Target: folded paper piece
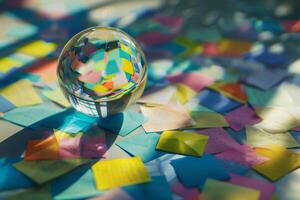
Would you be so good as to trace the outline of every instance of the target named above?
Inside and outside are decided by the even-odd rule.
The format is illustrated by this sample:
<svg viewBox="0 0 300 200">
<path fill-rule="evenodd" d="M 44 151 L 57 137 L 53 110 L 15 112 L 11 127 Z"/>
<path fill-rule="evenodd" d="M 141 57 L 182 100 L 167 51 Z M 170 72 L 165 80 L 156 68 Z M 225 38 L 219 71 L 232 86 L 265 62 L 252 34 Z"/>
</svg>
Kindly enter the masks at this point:
<svg viewBox="0 0 300 200">
<path fill-rule="evenodd" d="M 286 132 L 300 125 L 300 120 L 299 109 L 298 109 L 294 107 L 290 108 L 278 107 L 273 107 L 271 108 L 258 108 L 257 107 L 256 112 L 259 117 L 263 119 L 261 122 L 256 125 L 258 127 L 270 133 L 281 133 Z"/>
<path fill-rule="evenodd" d="M 33 182 L 28 178 L 20 172 L 13 167 L 13 164 L 19 161 L 21 161 L 21 158 L 1 158 L 0 161 L 0 169 L 3 173 L 0 177 L 0 191 L 5 190 L 10 190 L 17 189 L 26 188 L 34 186 L 34 182 Z"/>
<path fill-rule="evenodd" d="M 300 154 L 290 151 L 279 145 L 272 144 L 268 145 L 269 146 L 259 148 L 255 148 L 256 153 L 261 156 L 263 156 L 269 158 L 269 160 L 261 164 L 260 164 L 253 166 L 253 169 L 257 171 L 259 173 L 265 176 L 269 179 L 273 181 L 277 180 L 291 171 L 294 170 L 300 166 Z"/>
<path fill-rule="evenodd" d="M 88 162 L 90 161 L 86 159 L 66 159 L 64 160 L 54 160 L 32 161 L 21 161 L 17 163 L 14 164 L 14 167 L 18 170 L 24 174 L 29 178 L 38 184 L 42 184 L 52 180 L 74 169 L 79 166 Z"/>
<path fill-rule="evenodd" d="M 143 124 L 144 120 L 143 114 L 132 111 L 124 111 L 126 112 L 116 114 L 108 117 L 106 118 L 100 118 L 98 123 L 100 127 L 104 128 L 110 131 L 115 134 L 122 136 L 125 136 L 132 132 L 132 131 L 136 129 Z"/>
<path fill-rule="evenodd" d="M 187 187 L 198 187 L 202 188 L 207 178 L 212 178 L 220 180 L 225 180 L 229 179 L 229 174 L 225 169 L 221 161 L 220 161 L 213 156 L 209 154 L 203 156 L 199 158 L 195 157 L 187 157 L 176 159 L 171 161 L 171 164 L 175 170 L 177 176 L 182 184 Z"/>
<path fill-rule="evenodd" d="M 229 123 L 231 128 L 236 131 L 239 131 L 245 127 L 245 125 L 252 125 L 257 123 L 261 121 L 261 120 L 257 115 L 254 110 L 251 109 L 248 105 L 244 105 L 226 114 L 225 118 L 228 122 Z"/>
<path fill-rule="evenodd" d="M 197 72 L 192 72 L 190 73 L 178 74 L 167 77 L 167 80 L 171 81 L 169 82 L 181 83 L 186 85 L 193 89 L 193 90 L 198 92 L 202 90 L 204 88 L 212 84 L 213 84 L 214 80 L 211 78 L 207 76 Z"/>
<path fill-rule="evenodd" d="M 215 200 L 219 199 L 226 200 L 241 200 L 239 199 L 248 200 L 259 200 L 260 192 L 261 191 L 250 188 L 232 184 L 215 180 L 211 179 L 206 180 L 204 188 L 202 192 L 201 197 L 206 200 Z"/>
<path fill-rule="evenodd" d="M 193 119 L 194 123 L 192 126 L 186 127 L 189 128 L 193 128 L 191 129 L 198 128 L 202 128 L 221 127 L 227 127 L 229 126 L 224 117 L 220 114 L 212 111 L 212 112 L 193 111 L 190 114 L 191 118 Z"/>
<path fill-rule="evenodd" d="M 237 174 L 230 174 L 231 178 L 229 181 L 229 183 L 246 187 L 254 189 L 260 191 L 260 193 L 259 200 L 271 200 L 272 198 L 272 196 L 275 191 L 275 185 L 266 181 L 257 179 L 252 179 L 248 177 L 236 175 Z"/>
<path fill-rule="evenodd" d="M 89 169 L 89 166 L 83 166 L 85 167 L 80 167 L 74 170 L 70 173 L 64 175 L 58 178 L 51 183 L 52 194 L 54 200 L 65 200 L 70 199 L 68 200 L 77 199 L 86 199 L 86 198 L 95 196 L 100 195 L 104 193 L 103 191 L 97 189 L 94 180 L 93 174 L 91 169 Z"/>
<path fill-rule="evenodd" d="M 144 162 L 148 162 L 161 156 L 165 154 L 164 153 L 159 151 L 156 151 L 155 148 L 159 139 L 160 135 L 157 133 L 146 133 L 142 131 L 137 134 L 130 137 L 128 137 L 118 142 L 115 144 L 130 154 L 134 156 L 140 156 L 143 161 Z"/>
<path fill-rule="evenodd" d="M 223 128 L 209 128 L 211 129 L 206 129 L 197 131 L 198 133 L 209 136 L 208 141 L 208 142 L 205 148 L 205 152 L 213 154 L 223 152 L 232 149 L 236 149 L 240 148 L 241 145 L 239 144 L 233 139 L 229 136 Z"/>
<path fill-rule="evenodd" d="M 126 191 L 133 199 L 150 200 L 155 200 L 153 199 L 162 200 L 172 200 L 172 194 L 168 183 L 165 177 L 163 176 L 154 176 L 150 178 L 152 179 L 152 181 L 148 183 L 139 184 L 135 185 L 125 186 L 122 189 Z"/>
<path fill-rule="evenodd" d="M 7 112 L 3 115 L 3 119 L 20 125 L 23 126 L 27 127 L 36 123 L 43 119 L 59 113 L 63 111 L 62 109 L 44 104 L 41 105 L 24 107 L 17 108 Z"/>
<path fill-rule="evenodd" d="M 161 135 L 157 144 L 156 149 L 168 152 L 186 155 L 196 156 L 200 156 L 203 154 L 206 144 L 208 140 L 208 136 L 199 134 L 195 132 L 175 131 L 164 131 Z"/>
<path fill-rule="evenodd" d="M 0 95 L 1 95 L 17 107 L 34 105 L 39 104 L 43 102 L 42 100 L 36 92 L 32 85 L 30 81 L 29 81 L 25 79 L 24 80 L 20 80 L 0 90 Z"/>
<path fill-rule="evenodd" d="M 216 91 L 221 93 L 228 97 L 229 97 L 237 101 L 242 103 L 246 103 L 247 99 L 247 97 L 241 84 L 237 83 L 228 83 L 218 82 L 208 87 L 211 89 L 216 90 Z"/>
<path fill-rule="evenodd" d="M 3 120 L 0 120 L 0 122 L 1 132 L 2 132 L 0 136 L 0 142 L 1 142 L 12 136 L 24 128 L 17 125 L 11 123 Z"/>
<path fill-rule="evenodd" d="M 299 147 L 300 145 L 293 137 L 292 135 L 291 135 L 287 132 L 273 134 L 265 131 L 260 128 L 253 126 L 247 126 L 246 129 L 246 135 L 247 141 L 246 139 L 247 144 L 249 144 L 256 147 L 263 147 L 269 144 L 276 144 L 289 148 L 295 147 Z"/>
<path fill-rule="evenodd" d="M 70 107 L 70 104 L 59 88 L 54 89 L 56 90 L 45 90 L 41 93 L 45 96 L 52 101 L 64 107 Z"/>
<path fill-rule="evenodd" d="M 139 157 L 133 157 L 131 158 L 125 158 L 99 161 L 92 166 L 97 188 L 101 190 L 111 189 L 111 188 L 129 185 L 148 182 L 152 180 L 150 177 L 147 170 L 142 161 Z"/>
<path fill-rule="evenodd" d="M 226 160 L 237 162 L 244 165 L 248 167 L 251 167 L 255 165 L 263 163 L 269 160 L 267 157 L 263 157 L 259 155 L 257 155 L 254 149 L 247 145 L 240 145 L 240 147 L 238 148 L 227 150 L 223 152 L 216 155 L 216 157 Z"/>
<path fill-rule="evenodd" d="M 153 87 L 146 91 L 141 98 L 136 101 L 139 103 L 143 103 L 147 104 L 160 105 L 169 104 L 176 91 L 176 87 L 172 85 L 170 85 L 166 87 Z"/>
<path fill-rule="evenodd" d="M 198 96 L 199 104 L 200 104 L 210 109 L 220 113 L 224 113 L 229 111 L 240 106 L 241 105 L 240 103 L 229 98 L 221 94 L 211 90 L 203 90 L 205 91 L 201 91 Z"/>
<path fill-rule="evenodd" d="M 141 106 L 141 110 L 143 114 L 146 119 L 146 121 L 143 125 L 143 129 L 144 128 L 146 132 L 157 132 L 167 130 L 179 129 L 182 128 L 187 127 L 193 124 L 193 122 L 188 113 L 184 107 L 178 104 L 171 104 L 173 105 L 151 107 Z M 163 119 L 165 120 L 160 120 Z"/>
</svg>

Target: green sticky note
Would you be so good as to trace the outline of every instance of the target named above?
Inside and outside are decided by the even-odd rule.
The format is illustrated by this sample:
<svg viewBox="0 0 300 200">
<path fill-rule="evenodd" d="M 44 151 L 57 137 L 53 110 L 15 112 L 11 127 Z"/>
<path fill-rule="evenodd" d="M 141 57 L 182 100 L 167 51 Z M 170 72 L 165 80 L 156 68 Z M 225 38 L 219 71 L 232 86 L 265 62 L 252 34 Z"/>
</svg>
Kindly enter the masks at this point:
<svg viewBox="0 0 300 200">
<path fill-rule="evenodd" d="M 119 72 L 119 69 L 117 64 L 115 60 L 110 60 L 110 62 L 109 60 L 106 68 L 106 71 L 105 71 L 107 75 L 115 74 Z"/>
<path fill-rule="evenodd" d="M 228 183 L 211 179 L 207 179 L 202 192 L 201 197 L 206 200 L 215 200 L 219 199 L 226 200 L 242 200 L 240 199 L 247 200 L 258 200 L 261 193 L 257 190 L 241 186 Z"/>
<path fill-rule="evenodd" d="M 96 188 L 93 176 L 92 171 L 88 166 L 85 167 L 82 167 L 78 168 L 67 174 L 53 181 L 51 185 L 53 197 L 54 200 L 79 199 L 83 199 L 98 195 L 100 195 L 104 192 Z"/>
<path fill-rule="evenodd" d="M 34 200 L 32 199 L 41 200 L 50 200 L 52 199 L 51 194 L 50 186 L 49 185 L 45 185 L 35 188 L 28 189 L 21 192 L 19 192 L 5 199 L 10 200 L 21 200 L 19 199 L 26 200 Z"/>
<path fill-rule="evenodd" d="M 66 173 L 83 164 L 88 162 L 90 160 L 84 159 L 67 159 L 65 160 L 48 160 L 30 161 L 26 161 L 24 160 L 15 164 L 14 165 L 15 168 L 21 172 L 34 181 L 39 184 L 42 184 L 46 182 L 54 179 Z"/>
<path fill-rule="evenodd" d="M 14 123 L 23 126 L 27 127 L 43 119 L 56 114 L 64 110 L 62 108 L 46 105 L 47 104 L 43 104 L 41 105 L 24 107 L 20 107 L 7 112 L 3 115 L 3 119 Z"/>
</svg>

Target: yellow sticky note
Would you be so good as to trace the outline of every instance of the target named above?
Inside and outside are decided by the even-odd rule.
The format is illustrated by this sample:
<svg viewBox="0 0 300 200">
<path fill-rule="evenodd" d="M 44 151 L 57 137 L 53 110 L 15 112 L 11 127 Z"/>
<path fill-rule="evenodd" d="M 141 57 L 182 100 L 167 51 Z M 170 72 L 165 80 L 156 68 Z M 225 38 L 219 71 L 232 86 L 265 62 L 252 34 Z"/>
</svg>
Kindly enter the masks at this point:
<svg viewBox="0 0 300 200">
<path fill-rule="evenodd" d="M 36 92 L 32 86 L 30 81 L 28 80 L 20 80 L 0 90 L 0 94 L 17 107 L 34 105 L 43 103 L 42 102 L 42 100 Z"/>
<path fill-rule="evenodd" d="M 151 179 L 146 168 L 143 163 L 140 157 L 134 157 L 130 158 L 125 158 L 109 160 L 100 161 L 93 165 L 92 168 L 95 178 L 97 188 L 101 190 L 109 189 L 122 186 L 134 184 L 143 183 L 151 181 Z"/>
<path fill-rule="evenodd" d="M 41 57 L 45 56 L 49 54 L 55 50 L 57 46 L 55 43 L 47 42 L 41 40 L 37 40 L 37 41 L 32 42 L 22 47 L 17 50 L 18 52 L 23 53 L 27 55 L 30 55 L 36 57 Z"/>
<path fill-rule="evenodd" d="M 204 186 L 201 196 L 201 199 L 210 200 L 259 200 L 260 192 L 260 191 L 250 188 L 224 182 L 212 179 L 207 179 Z"/>
<path fill-rule="evenodd" d="M 122 70 L 125 72 L 126 72 L 132 75 L 134 72 L 134 68 L 132 64 L 129 60 L 125 59 L 121 59 Z"/>
<path fill-rule="evenodd" d="M 156 149 L 168 152 L 181 154 L 195 156 L 201 156 L 203 153 L 206 145 L 208 141 L 208 136 L 199 134 L 195 132 L 175 131 L 164 131 L 161 135 L 157 144 Z"/>
<path fill-rule="evenodd" d="M 0 59 L 0 72 L 5 73 L 12 69 L 13 68 L 21 67 L 23 63 L 17 60 L 10 58 L 4 58 Z"/>
<path fill-rule="evenodd" d="M 53 90 L 45 90 L 41 93 L 44 95 L 52 101 L 64 107 L 70 107 L 70 104 L 65 97 L 62 92 L 58 87 L 57 89 Z"/>
<path fill-rule="evenodd" d="M 286 174 L 293 170 L 294 170 L 300 166 L 300 154 L 295 153 L 286 149 L 279 145 L 271 144 L 263 148 L 255 148 L 256 153 L 261 156 L 263 156 L 269 158 L 269 160 L 261 164 L 256 165 L 252 168 L 256 170 L 256 171 L 270 179 L 270 180 L 275 181 Z"/>
<path fill-rule="evenodd" d="M 173 96 L 172 98 L 173 100 L 177 100 L 181 103 L 184 104 L 186 103 L 197 94 L 194 90 L 187 86 L 183 84 L 176 84 L 176 91 Z"/>
<path fill-rule="evenodd" d="M 210 112 L 192 111 L 190 114 L 190 115 L 194 122 L 194 124 L 187 128 L 203 128 L 220 127 L 228 127 L 229 125 L 225 119 L 224 116 L 215 112 Z"/>
</svg>

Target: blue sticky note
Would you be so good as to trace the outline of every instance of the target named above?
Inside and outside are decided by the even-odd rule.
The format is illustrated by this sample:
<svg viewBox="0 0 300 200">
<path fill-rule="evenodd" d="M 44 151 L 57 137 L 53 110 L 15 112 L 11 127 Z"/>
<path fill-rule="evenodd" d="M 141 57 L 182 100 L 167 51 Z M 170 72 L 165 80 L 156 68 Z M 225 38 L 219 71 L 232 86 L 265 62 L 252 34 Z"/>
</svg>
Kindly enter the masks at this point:
<svg viewBox="0 0 300 200">
<path fill-rule="evenodd" d="M 31 187 L 35 185 L 32 181 L 20 172 L 13 167 L 13 164 L 22 160 L 21 158 L 1 158 L 0 161 L 0 169 L 1 173 L 0 180 L 0 190 L 5 190 L 18 189 Z"/>
<path fill-rule="evenodd" d="M 240 106 L 241 104 L 219 93 L 209 90 L 204 90 L 203 92 L 202 90 L 198 96 L 199 104 L 200 104 L 210 109 L 223 114 Z"/>
<path fill-rule="evenodd" d="M 95 185 L 93 174 L 91 169 L 89 169 L 89 166 L 85 166 L 76 169 L 71 172 L 64 175 L 55 180 L 51 183 L 52 194 L 54 200 L 58 200 L 62 199 L 64 200 L 71 199 L 69 200 L 76 199 L 83 199 L 103 194 L 103 191 L 97 189 Z"/>
<path fill-rule="evenodd" d="M 63 111 L 63 109 L 56 107 L 51 106 L 44 104 L 40 105 L 34 106 L 20 107 L 19 107 L 5 113 L 2 117 L 6 120 L 14 123 L 19 125 L 27 127 L 36 123 L 39 122 L 39 121 Z"/>
<path fill-rule="evenodd" d="M 115 74 L 119 72 L 119 69 L 117 64 L 115 60 L 109 60 L 105 71 L 107 75 Z"/>
<path fill-rule="evenodd" d="M 148 162 L 161 156 L 165 154 L 165 153 L 156 150 L 155 148 L 159 139 L 160 135 L 156 133 L 147 133 L 143 131 L 131 137 L 125 138 L 125 139 L 118 142 L 115 144 L 130 154 L 134 156 L 140 156 L 143 161 L 144 162 Z"/>
<path fill-rule="evenodd" d="M 4 97 L 0 96 L 0 112 L 1 112 L 3 113 L 13 109 L 14 108 L 16 107 L 10 102 L 6 99 Z"/>
<path fill-rule="evenodd" d="M 219 180 L 225 180 L 229 178 L 229 173 L 225 168 L 223 164 L 220 160 L 209 154 L 207 154 L 201 157 L 187 157 L 176 159 L 171 161 L 171 165 L 172 165 L 178 178 L 184 186 L 189 187 L 197 187 L 202 188 L 207 178 L 211 178 Z"/>
<path fill-rule="evenodd" d="M 126 112 L 116 114 L 108 117 L 106 118 L 100 118 L 99 123 L 98 121 L 99 126 L 108 130 L 115 134 L 117 134 L 121 136 L 125 136 L 127 135 L 137 128 L 143 124 L 144 120 L 144 118 L 142 114 L 136 112 L 130 111 L 124 111 Z"/>
<path fill-rule="evenodd" d="M 148 183 L 133 185 L 123 187 L 122 189 L 124 189 L 133 199 L 138 200 L 172 200 L 172 194 L 168 183 L 165 177 L 163 176 L 153 176 L 155 177 L 151 177 L 152 181 Z"/>
<path fill-rule="evenodd" d="M 45 119 L 44 120 L 40 122 L 40 125 L 50 128 L 56 129 L 70 133 L 77 133 L 81 131 L 86 131 L 96 123 L 98 119 L 97 117 L 91 117 L 87 115 L 78 112 L 73 109 L 68 109 L 64 111 Z"/>
</svg>

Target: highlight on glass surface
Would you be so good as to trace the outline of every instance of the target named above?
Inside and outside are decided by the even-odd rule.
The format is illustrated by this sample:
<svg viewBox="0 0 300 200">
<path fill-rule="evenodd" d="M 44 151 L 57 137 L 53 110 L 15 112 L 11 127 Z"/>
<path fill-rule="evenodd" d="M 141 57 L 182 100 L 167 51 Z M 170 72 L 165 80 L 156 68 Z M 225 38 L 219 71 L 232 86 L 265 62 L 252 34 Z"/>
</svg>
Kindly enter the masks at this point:
<svg viewBox="0 0 300 200">
<path fill-rule="evenodd" d="M 62 51 L 60 57 L 57 71 L 59 84 L 63 92 L 73 107 L 78 111 L 92 116 L 105 117 L 122 111 L 135 102 L 142 94 L 145 87 L 147 76 L 147 66 L 144 55 L 138 43 L 131 37 L 119 29 L 108 27 L 93 27 L 82 31 L 69 40 Z"/>
</svg>

